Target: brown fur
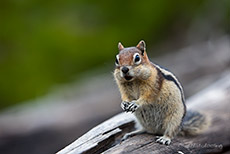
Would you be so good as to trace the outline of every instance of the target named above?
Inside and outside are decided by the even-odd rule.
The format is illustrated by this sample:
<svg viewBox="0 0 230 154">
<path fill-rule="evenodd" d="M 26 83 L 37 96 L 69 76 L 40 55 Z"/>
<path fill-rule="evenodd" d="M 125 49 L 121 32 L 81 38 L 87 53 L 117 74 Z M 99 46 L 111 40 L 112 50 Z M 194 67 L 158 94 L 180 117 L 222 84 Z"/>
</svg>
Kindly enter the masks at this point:
<svg viewBox="0 0 230 154">
<path fill-rule="evenodd" d="M 126 137 L 145 131 L 149 133 L 164 135 L 156 141 L 165 144 L 169 144 L 171 140 L 180 130 L 186 109 L 183 103 L 183 93 L 174 82 L 171 81 L 164 78 L 163 73 L 168 73 L 167 71 L 162 69 L 163 72 L 155 65 L 150 62 L 147 55 L 144 50 L 144 54 L 140 49 L 145 49 L 145 42 L 140 42 L 136 47 L 124 48 L 123 45 L 119 44 L 121 50 L 118 56 L 119 58 L 119 66 L 116 67 L 114 73 L 114 77 L 121 93 L 121 97 L 123 102 L 131 102 L 139 106 L 134 113 L 143 128 L 139 131 L 132 132 L 126 135 Z M 126 75 L 121 72 L 122 67 L 129 67 L 129 73 L 127 74 L 133 78 L 129 82 L 122 76 Z M 141 63 L 137 65 L 135 64 L 133 56 L 137 52 L 141 58 Z M 184 129 L 185 131 L 190 129 Z"/>
</svg>

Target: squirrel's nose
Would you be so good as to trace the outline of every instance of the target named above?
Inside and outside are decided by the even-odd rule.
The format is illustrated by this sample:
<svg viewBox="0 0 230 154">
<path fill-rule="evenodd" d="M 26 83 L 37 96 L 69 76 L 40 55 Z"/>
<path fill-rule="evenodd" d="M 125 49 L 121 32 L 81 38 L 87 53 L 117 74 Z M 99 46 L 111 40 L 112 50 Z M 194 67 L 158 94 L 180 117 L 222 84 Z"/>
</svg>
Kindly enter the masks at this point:
<svg viewBox="0 0 230 154">
<path fill-rule="evenodd" d="M 124 74 L 128 73 L 129 69 L 128 67 L 124 66 L 122 69 L 122 71 Z"/>
</svg>

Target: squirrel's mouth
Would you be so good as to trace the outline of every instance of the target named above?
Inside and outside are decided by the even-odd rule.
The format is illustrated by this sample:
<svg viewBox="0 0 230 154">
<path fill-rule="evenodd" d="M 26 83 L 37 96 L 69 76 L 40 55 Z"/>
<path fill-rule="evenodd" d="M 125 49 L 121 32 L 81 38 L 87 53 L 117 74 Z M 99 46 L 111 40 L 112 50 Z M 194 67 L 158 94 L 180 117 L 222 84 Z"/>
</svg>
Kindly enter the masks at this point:
<svg viewBox="0 0 230 154">
<path fill-rule="evenodd" d="M 128 81 L 132 79 L 134 77 L 127 75 L 125 75 L 124 78 Z"/>
</svg>

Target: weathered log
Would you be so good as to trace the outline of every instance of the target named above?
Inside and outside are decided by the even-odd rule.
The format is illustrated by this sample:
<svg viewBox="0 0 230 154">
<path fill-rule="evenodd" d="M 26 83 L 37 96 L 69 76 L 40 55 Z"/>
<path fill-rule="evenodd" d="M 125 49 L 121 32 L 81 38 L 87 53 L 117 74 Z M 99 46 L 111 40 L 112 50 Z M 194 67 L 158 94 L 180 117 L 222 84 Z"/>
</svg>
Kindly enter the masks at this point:
<svg viewBox="0 0 230 154">
<path fill-rule="evenodd" d="M 225 152 L 230 151 L 230 80 L 230 71 L 224 77 L 204 90 L 187 100 L 187 105 L 188 109 L 198 110 L 206 113 L 211 119 L 212 123 L 208 130 L 202 134 L 192 137 L 176 137 L 169 146 L 161 145 L 155 142 L 155 136 L 147 134 L 138 135 L 121 142 L 121 138 L 125 133 L 130 131 L 134 129 L 134 123 L 135 119 L 132 114 L 124 113 L 119 114 L 99 125 L 94 128 L 65 148 L 58 152 L 58 154 L 93 153 L 182 153 L 221 153 Z"/>
</svg>

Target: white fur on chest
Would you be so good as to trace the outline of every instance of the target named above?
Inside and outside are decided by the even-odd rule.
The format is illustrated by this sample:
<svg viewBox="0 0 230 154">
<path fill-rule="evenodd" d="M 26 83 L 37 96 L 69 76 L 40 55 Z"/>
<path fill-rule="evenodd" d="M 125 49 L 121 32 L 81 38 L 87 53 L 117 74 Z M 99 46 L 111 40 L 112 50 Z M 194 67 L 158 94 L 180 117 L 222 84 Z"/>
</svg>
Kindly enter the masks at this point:
<svg viewBox="0 0 230 154">
<path fill-rule="evenodd" d="M 133 100 L 137 100 L 140 96 L 140 83 L 136 81 L 133 81 L 131 82 L 126 83 L 122 86 L 124 86 L 126 94 L 130 99 L 131 101 Z"/>
</svg>

